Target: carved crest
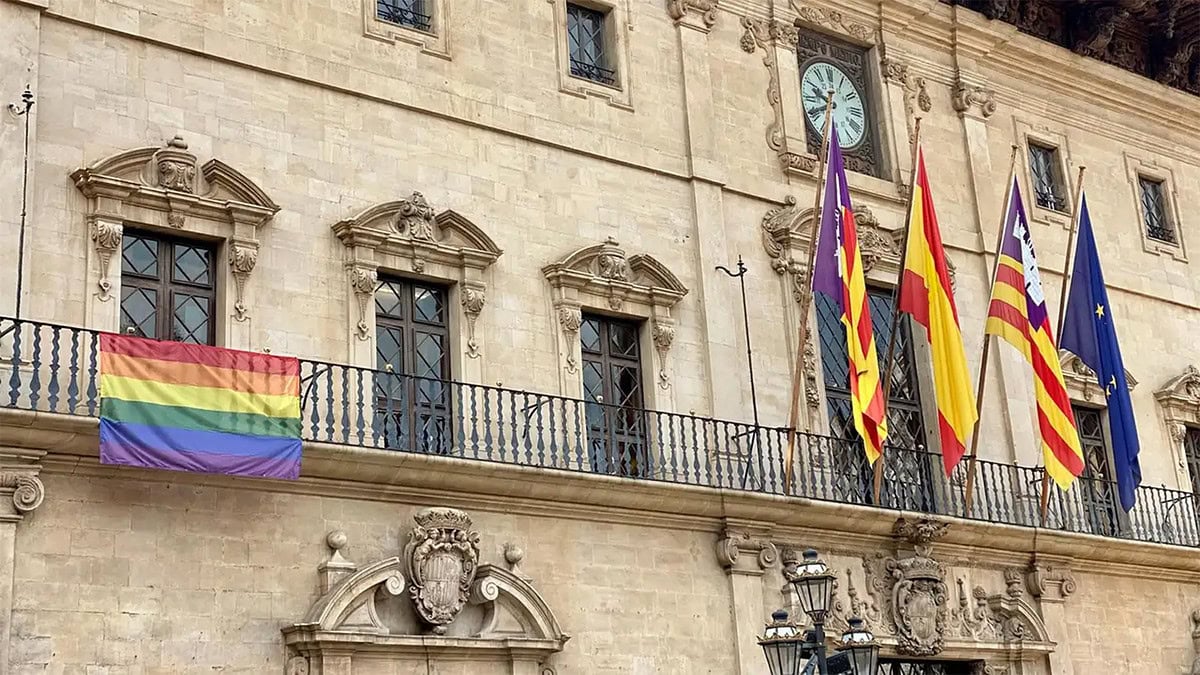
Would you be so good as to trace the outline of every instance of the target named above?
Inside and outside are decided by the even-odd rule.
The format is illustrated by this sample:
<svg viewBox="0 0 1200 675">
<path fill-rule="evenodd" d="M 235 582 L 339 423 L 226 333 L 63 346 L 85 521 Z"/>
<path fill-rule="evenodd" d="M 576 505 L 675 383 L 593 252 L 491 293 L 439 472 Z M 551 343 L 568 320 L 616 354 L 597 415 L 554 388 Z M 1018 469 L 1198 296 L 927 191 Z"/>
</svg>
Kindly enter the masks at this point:
<svg viewBox="0 0 1200 675">
<path fill-rule="evenodd" d="M 416 523 L 404 552 L 411 584 L 410 593 L 415 609 L 423 621 L 432 626 L 434 634 L 443 634 L 467 602 L 479 561 L 479 534 L 471 529 L 472 521 L 466 513 L 455 509 L 439 507 L 424 509 L 413 516 Z"/>
<path fill-rule="evenodd" d="M 893 588 L 892 601 L 899 643 L 897 649 L 902 653 L 918 656 L 931 656 L 940 653 L 943 647 L 947 609 L 947 588 L 944 582 L 944 568 L 936 560 L 918 555 L 889 563 L 888 569 L 897 580 Z"/>
</svg>

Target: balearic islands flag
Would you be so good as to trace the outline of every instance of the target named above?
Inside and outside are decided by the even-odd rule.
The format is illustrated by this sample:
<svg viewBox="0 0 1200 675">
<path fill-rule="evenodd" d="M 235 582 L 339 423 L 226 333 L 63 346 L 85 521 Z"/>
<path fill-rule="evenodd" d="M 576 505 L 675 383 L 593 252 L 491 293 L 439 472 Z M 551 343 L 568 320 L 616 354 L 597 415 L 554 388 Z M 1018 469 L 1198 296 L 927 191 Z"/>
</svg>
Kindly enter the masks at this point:
<svg viewBox="0 0 1200 675">
<path fill-rule="evenodd" d="M 159 341 L 106 333 L 100 336 L 100 455 L 102 463 L 209 473 L 292 479 L 298 478 L 301 460 L 299 376 L 298 359 L 175 342 Z"/>
<path fill-rule="evenodd" d="M 1033 367 L 1037 414 L 1046 470 L 1062 490 L 1067 490 L 1084 469 L 1084 459 L 1061 369 L 1029 228 L 1016 178 L 1009 187 L 1004 228 L 998 258 L 985 332 L 1002 338 L 1018 349 Z"/>
<path fill-rule="evenodd" d="M 840 318 L 845 328 L 849 365 L 849 378 L 854 426 L 863 440 L 867 459 L 872 465 L 881 457 L 883 442 L 887 435 L 886 406 L 881 389 L 880 368 L 869 308 L 862 260 L 839 141 L 835 127 L 831 125 L 829 141 L 828 167 L 813 277 L 813 290 L 829 297 L 840 310 Z"/>
<path fill-rule="evenodd" d="M 922 149 L 917 147 L 917 177 L 914 183 L 907 245 L 898 311 L 910 313 L 914 320 L 924 326 L 929 340 L 938 414 L 939 429 L 944 466 L 948 476 L 965 453 L 965 443 L 977 419 L 975 402 L 944 251 L 926 171 Z"/>
</svg>

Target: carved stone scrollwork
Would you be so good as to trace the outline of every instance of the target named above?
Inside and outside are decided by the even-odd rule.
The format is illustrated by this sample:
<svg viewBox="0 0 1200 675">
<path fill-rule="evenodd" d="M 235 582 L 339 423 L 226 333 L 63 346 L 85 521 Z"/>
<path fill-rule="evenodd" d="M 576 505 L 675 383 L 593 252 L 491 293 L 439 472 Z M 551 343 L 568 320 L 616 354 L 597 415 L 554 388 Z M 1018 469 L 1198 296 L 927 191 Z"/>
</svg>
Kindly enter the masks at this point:
<svg viewBox="0 0 1200 675">
<path fill-rule="evenodd" d="M 401 200 L 394 227 L 398 234 L 425 241 L 434 241 L 435 212 L 422 193 L 414 191 L 409 200 Z"/>
<path fill-rule="evenodd" d="M 719 0 L 667 0 L 667 13 L 675 21 L 676 25 L 686 22 L 691 26 L 707 32 L 716 24 Z M 699 17 L 701 23 L 697 24 L 688 20 L 693 14 Z"/>
<path fill-rule="evenodd" d="M 308 658 L 303 656 L 292 656 L 286 663 L 284 671 L 285 675 L 309 675 L 310 671 L 310 666 Z"/>
<path fill-rule="evenodd" d="M 717 542 L 716 553 L 719 564 L 730 574 L 761 575 L 764 570 L 772 566 L 779 558 L 778 548 L 768 539 L 754 536 L 744 532 L 727 530 Z"/>
<path fill-rule="evenodd" d="M 1162 412 L 1169 433 L 1174 444 L 1173 449 L 1180 472 L 1186 471 L 1186 457 L 1182 444 L 1186 437 L 1189 426 L 1200 426 L 1200 369 L 1190 363 L 1181 373 L 1168 381 L 1154 393 Z M 1183 476 L 1182 480 L 1186 482 L 1188 477 Z"/>
<path fill-rule="evenodd" d="M 351 287 L 355 296 L 358 313 L 356 325 L 357 338 L 364 341 L 370 339 L 370 326 L 367 321 L 367 312 L 378 286 L 378 274 L 376 268 L 366 267 L 351 267 L 349 271 Z"/>
<path fill-rule="evenodd" d="M 476 339 L 476 322 L 486 302 L 485 290 L 467 287 L 462 290 L 461 302 L 467 322 L 468 331 L 467 354 L 469 358 L 480 358 L 480 353 L 479 345 Z"/>
<path fill-rule="evenodd" d="M 158 185 L 164 188 L 190 194 L 196 192 L 196 173 L 197 158 L 191 153 L 187 151 L 188 145 L 180 135 L 176 135 L 161 149 L 156 154 L 156 165 L 158 177 Z"/>
<path fill-rule="evenodd" d="M 1001 629 L 1000 622 L 991 611 L 988 604 L 988 594 L 982 586 L 975 586 L 968 595 L 965 579 L 959 577 L 957 581 L 958 593 L 958 606 L 951 614 L 952 629 L 951 633 L 963 638 L 967 638 L 979 641 L 999 641 Z"/>
<path fill-rule="evenodd" d="M 1061 367 L 1068 392 L 1072 398 L 1090 402 L 1097 401 L 1104 402 L 1107 397 L 1105 387 L 1101 387 L 1095 372 L 1074 354 L 1061 349 L 1059 353 Z M 1133 391 L 1138 381 L 1126 370 L 1126 383 L 1129 390 Z"/>
<path fill-rule="evenodd" d="M 578 371 L 578 365 L 573 346 L 581 326 L 582 319 L 580 307 L 563 306 L 558 309 L 557 315 L 559 323 L 568 347 L 567 352 L 567 363 L 566 368 L 569 373 L 573 374 Z"/>
<path fill-rule="evenodd" d="M 1188 673 L 1188 675 L 1200 675 L 1200 609 L 1196 609 L 1191 612 L 1190 616 L 1192 629 L 1191 634 L 1195 655 Z"/>
<path fill-rule="evenodd" d="M 235 319 L 239 321 L 245 321 L 249 318 L 247 306 L 245 302 L 245 288 L 246 282 L 257 264 L 258 249 L 256 244 L 236 242 L 229 247 L 229 265 L 235 281 L 235 296 L 234 309 Z"/>
<path fill-rule="evenodd" d="M 45 495 L 45 490 L 42 481 L 36 476 L 24 473 L 6 472 L 0 474 L 0 489 L 12 490 L 11 500 L 16 511 L 23 514 L 37 509 L 43 502 Z"/>
<path fill-rule="evenodd" d="M 675 337 L 675 328 L 672 324 L 656 321 L 653 326 L 653 341 L 660 360 L 660 366 L 658 374 L 659 387 L 665 390 L 670 388 L 670 380 L 668 371 L 666 366 L 667 356 Z"/>
<path fill-rule="evenodd" d="M 967 84 L 961 80 L 956 80 L 952 96 L 952 106 L 959 114 L 978 114 L 985 118 L 989 118 L 996 112 L 995 92 L 981 86 Z"/>
<path fill-rule="evenodd" d="M 1044 602 L 1063 602 L 1075 592 L 1077 585 L 1072 571 L 1063 564 L 1039 562 L 1035 560 L 1031 565 L 1026 577 L 1028 590 L 1035 597 L 1040 599 Z"/>
<path fill-rule="evenodd" d="M 841 11 L 799 4 L 794 0 L 789 0 L 789 4 L 803 22 L 824 27 L 851 37 L 859 42 L 870 43 L 874 42 L 873 37 L 874 32 L 869 26 L 848 20 Z"/>
<path fill-rule="evenodd" d="M 444 634 L 447 625 L 453 621 L 468 600 L 479 561 L 479 534 L 471 530 L 472 520 L 465 512 L 449 508 L 426 508 L 413 515 L 416 523 L 404 552 L 411 584 L 409 590 L 414 606 L 422 620 L 431 626 L 435 634 Z"/>
<path fill-rule="evenodd" d="M 915 134 L 915 122 L 917 109 L 923 112 L 929 112 L 932 107 L 932 102 L 926 87 L 926 78 L 912 74 L 908 64 L 893 58 L 886 57 L 881 60 L 881 64 L 886 80 L 896 82 L 903 88 L 904 94 L 903 99 L 909 143 L 913 142 Z"/>
<path fill-rule="evenodd" d="M 94 220 L 91 224 L 91 238 L 99 259 L 99 269 L 98 292 L 96 296 L 100 301 L 106 302 L 111 299 L 112 284 L 109 275 L 112 258 L 121 248 L 123 236 L 123 225 L 119 222 L 104 220 Z"/>
</svg>

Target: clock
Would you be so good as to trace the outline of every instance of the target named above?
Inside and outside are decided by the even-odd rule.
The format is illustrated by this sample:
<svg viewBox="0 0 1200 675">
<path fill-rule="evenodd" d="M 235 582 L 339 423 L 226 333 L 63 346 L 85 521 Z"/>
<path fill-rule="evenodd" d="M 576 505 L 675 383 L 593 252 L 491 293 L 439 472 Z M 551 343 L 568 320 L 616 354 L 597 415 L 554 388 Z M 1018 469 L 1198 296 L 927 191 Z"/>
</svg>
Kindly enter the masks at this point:
<svg viewBox="0 0 1200 675">
<path fill-rule="evenodd" d="M 823 32 L 800 28 L 796 47 L 800 85 L 800 113 L 804 120 L 807 151 L 814 155 L 819 154 L 825 122 L 826 93 L 832 89 L 834 102 L 831 122 L 837 130 L 847 171 L 879 177 L 884 173 L 879 124 L 873 109 L 873 102 L 878 100 L 877 81 L 870 68 L 870 53 L 869 48 L 842 40 Z"/>
<path fill-rule="evenodd" d="M 802 100 L 805 116 L 812 127 L 819 134 L 823 133 L 826 121 L 827 97 L 832 91 L 832 124 L 837 130 L 841 147 L 845 149 L 851 149 L 861 145 L 866 136 L 868 120 L 866 103 L 862 93 L 847 73 L 836 64 L 825 61 L 811 61 L 801 75 Z"/>
</svg>

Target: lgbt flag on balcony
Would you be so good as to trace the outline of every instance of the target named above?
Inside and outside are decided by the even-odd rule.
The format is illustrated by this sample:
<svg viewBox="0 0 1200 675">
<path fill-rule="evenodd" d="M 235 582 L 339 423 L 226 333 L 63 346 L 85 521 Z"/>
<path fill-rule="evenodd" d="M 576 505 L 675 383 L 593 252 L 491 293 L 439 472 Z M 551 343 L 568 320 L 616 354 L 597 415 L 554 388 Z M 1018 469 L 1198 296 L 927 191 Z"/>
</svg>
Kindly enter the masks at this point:
<svg viewBox="0 0 1200 675">
<path fill-rule="evenodd" d="M 301 460 L 299 376 L 299 361 L 294 358 L 102 333 L 100 353 L 100 456 L 102 463 L 218 474 L 297 479 Z"/>
</svg>

